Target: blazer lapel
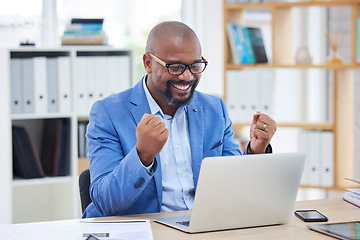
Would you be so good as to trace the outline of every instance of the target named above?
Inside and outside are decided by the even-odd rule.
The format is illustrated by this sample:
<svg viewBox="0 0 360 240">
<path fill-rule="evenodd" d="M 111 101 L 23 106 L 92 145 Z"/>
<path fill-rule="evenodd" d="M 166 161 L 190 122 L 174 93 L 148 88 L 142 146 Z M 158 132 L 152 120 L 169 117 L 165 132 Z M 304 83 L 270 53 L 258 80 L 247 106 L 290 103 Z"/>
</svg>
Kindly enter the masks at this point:
<svg viewBox="0 0 360 240">
<path fill-rule="evenodd" d="M 202 106 L 196 103 L 194 95 L 193 102 L 189 104 L 187 108 L 188 115 L 189 133 L 191 151 L 192 163 L 192 167 L 194 179 L 195 190 L 197 185 L 200 168 L 203 157 L 203 150 L 204 128 L 204 114 Z M 195 94 L 196 96 L 196 91 Z"/>
<path fill-rule="evenodd" d="M 143 86 L 143 80 L 146 76 L 143 79 L 134 86 L 131 96 L 130 101 L 134 106 L 130 111 L 137 126 L 140 121 L 145 113 L 149 113 L 150 114 L 151 112 L 145 93 Z M 162 187 L 161 166 L 160 155 L 156 156 L 157 162 L 157 170 L 154 175 L 154 178 L 155 182 L 159 205 L 159 209 L 161 208 L 162 198 Z"/>
<path fill-rule="evenodd" d="M 130 109 L 132 115 L 137 125 L 140 121 L 142 117 L 145 113 L 150 113 L 150 108 L 146 98 L 145 92 L 143 86 L 143 79 L 136 84 L 133 89 L 131 94 L 130 101 L 134 106 L 132 109 Z"/>
</svg>

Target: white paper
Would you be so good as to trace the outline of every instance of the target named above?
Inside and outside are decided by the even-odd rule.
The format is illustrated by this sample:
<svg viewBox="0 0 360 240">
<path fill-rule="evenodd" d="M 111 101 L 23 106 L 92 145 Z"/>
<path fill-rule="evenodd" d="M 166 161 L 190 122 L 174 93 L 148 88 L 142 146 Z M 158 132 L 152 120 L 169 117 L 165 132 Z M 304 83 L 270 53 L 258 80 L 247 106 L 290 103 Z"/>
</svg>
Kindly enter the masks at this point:
<svg viewBox="0 0 360 240">
<path fill-rule="evenodd" d="M 347 190 L 355 193 L 360 195 L 360 189 L 345 189 Z"/>
<path fill-rule="evenodd" d="M 104 239 L 108 240 L 112 239 L 131 240 L 141 239 L 142 240 L 152 240 L 153 238 L 150 224 L 149 220 L 125 220 L 113 221 L 105 220 L 103 221 L 85 221 L 87 222 L 80 221 L 76 228 L 77 230 L 76 239 L 85 239 L 90 234 L 91 234 L 100 239 Z"/>
<path fill-rule="evenodd" d="M 107 237 L 98 237 L 102 240 L 141 240 L 153 240 L 153 237 L 150 222 L 149 220 L 122 220 L 106 221 L 106 222 L 90 220 L 85 222 L 83 220 L 70 220 L 19 224 L 12 224 L 0 225 L 0 230 L 2 237 L 1 239 L 12 240 L 20 240 L 24 239 L 29 240 L 76 240 L 85 240 L 89 233 L 96 236 L 101 235 Z"/>
</svg>

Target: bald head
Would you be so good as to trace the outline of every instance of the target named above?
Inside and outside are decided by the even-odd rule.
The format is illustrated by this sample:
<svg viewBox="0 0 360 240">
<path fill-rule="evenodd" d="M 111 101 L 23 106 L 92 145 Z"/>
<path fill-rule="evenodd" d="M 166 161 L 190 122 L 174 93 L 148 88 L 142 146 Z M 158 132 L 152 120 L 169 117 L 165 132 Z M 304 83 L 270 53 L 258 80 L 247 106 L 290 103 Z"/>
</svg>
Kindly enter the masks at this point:
<svg viewBox="0 0 360 240">
<path fill-rule="evenodd" d="M 146 47 L 146 53 L 151 52 L 156 52 L 158 48 L 162 46 L 161 41 L 165 39 L 166 38 L 171 38 L 172 40 L 179 39 L 186 39 L 191 40 L 195 42 L 200 45 L 199 41 L 196 34 L 190 27 L 185 24 L 181 22 L 175 21 L 167 21 L 157 24 L 150 32 L 147 40 Z"/>
</svg>

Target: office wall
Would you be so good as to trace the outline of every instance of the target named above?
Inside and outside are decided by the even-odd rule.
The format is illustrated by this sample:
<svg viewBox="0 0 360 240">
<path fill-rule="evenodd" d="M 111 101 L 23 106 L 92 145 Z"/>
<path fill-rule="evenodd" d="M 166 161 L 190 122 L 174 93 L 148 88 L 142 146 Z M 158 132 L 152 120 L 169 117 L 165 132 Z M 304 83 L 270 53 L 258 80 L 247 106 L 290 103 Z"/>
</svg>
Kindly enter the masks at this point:
<svg viewBox="0 0 360 240">
<path fill-rule="evenodd" d="M 192 27 L 199 37 L 202 47 L 203 55 L 209 64 L 206 70 L 203 74 L 198 89 L 199 90 L 218 96 L 223 96 L 224 91 L 223 84 L 224 79 L 223 50 L 223 0 L 199 0 L 195 1 L 191 0 L 183 0 L 182 18 L 185 23 Z"/>
</svg>

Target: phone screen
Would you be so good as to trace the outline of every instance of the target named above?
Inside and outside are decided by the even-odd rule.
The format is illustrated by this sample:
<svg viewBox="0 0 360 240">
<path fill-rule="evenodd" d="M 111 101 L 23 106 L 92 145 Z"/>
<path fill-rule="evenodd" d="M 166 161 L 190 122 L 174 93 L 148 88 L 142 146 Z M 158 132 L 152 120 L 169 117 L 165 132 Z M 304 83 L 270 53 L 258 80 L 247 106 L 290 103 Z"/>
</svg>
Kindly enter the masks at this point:
<svg viewBox="0 0 360 240">
<path fill-rule="evenodd" d="M 328 218 L 316 210 L 298 210 L 294 212 L 296 216 L 303 220 L 303 221 L 308 222 L 324 222 L 328 221 Z"/>
</svg>

